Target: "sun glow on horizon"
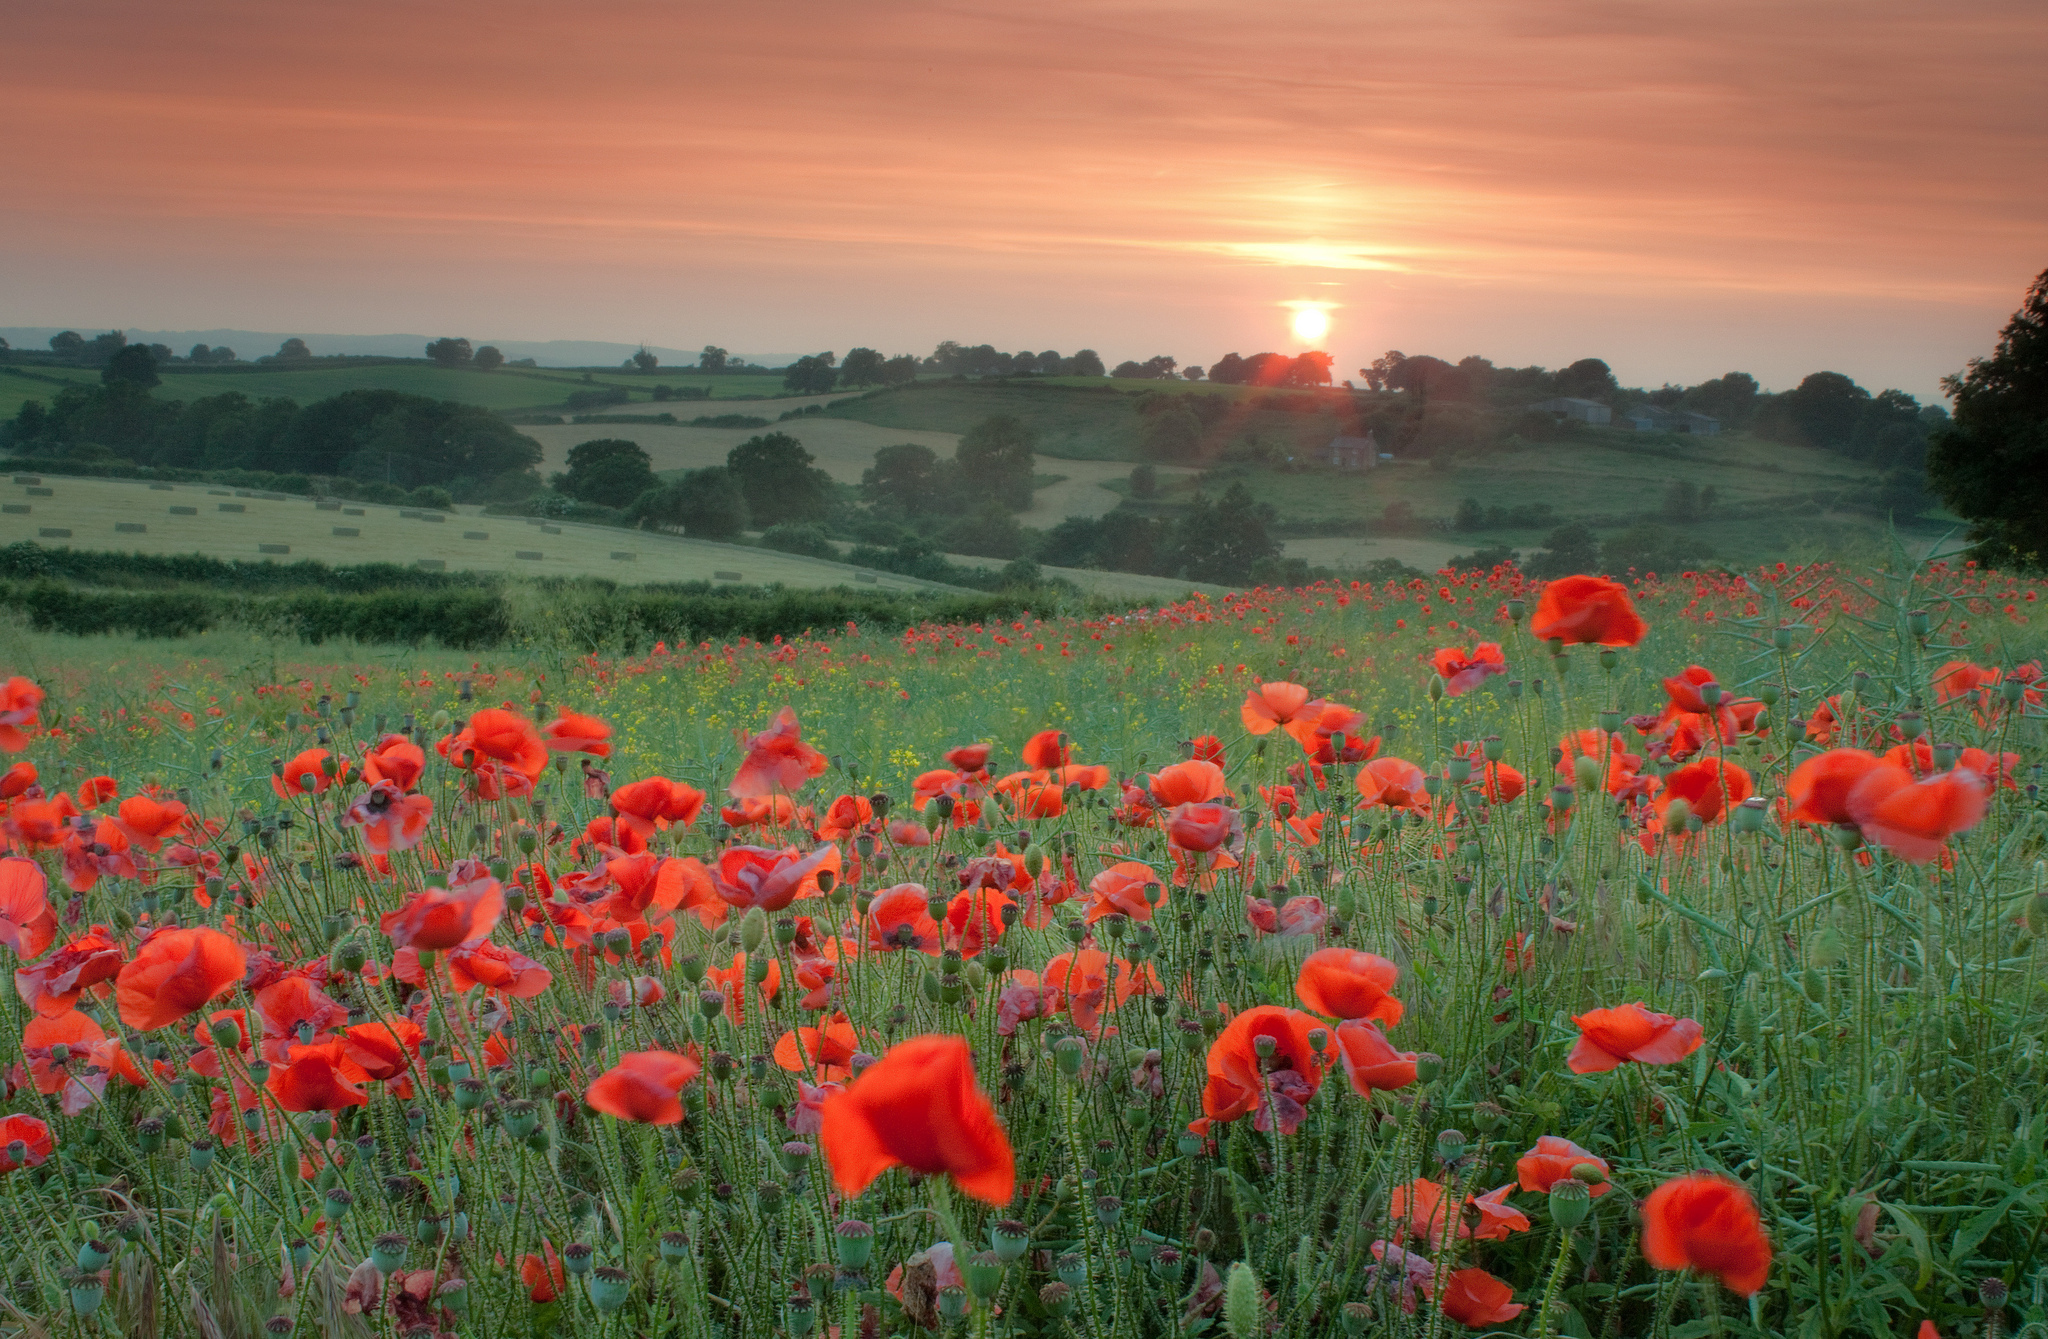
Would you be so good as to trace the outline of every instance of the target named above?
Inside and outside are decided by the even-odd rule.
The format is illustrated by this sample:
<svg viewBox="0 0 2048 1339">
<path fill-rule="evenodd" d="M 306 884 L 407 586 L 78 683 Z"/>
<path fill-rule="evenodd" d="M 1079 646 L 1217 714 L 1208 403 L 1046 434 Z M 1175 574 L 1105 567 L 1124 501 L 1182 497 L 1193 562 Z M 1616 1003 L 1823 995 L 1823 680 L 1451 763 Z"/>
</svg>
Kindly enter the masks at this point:
<svg viewBox="0 0 2048 1339">
<path fill-rule="evenodd" d="M 1317 344 L 1328 334 L 1331 325 L 1329 304 L 1303 301 L 1285 304 L 1293 309 L 1290 325 L 1294 337 L 1305 344 Z"/>
</svg>

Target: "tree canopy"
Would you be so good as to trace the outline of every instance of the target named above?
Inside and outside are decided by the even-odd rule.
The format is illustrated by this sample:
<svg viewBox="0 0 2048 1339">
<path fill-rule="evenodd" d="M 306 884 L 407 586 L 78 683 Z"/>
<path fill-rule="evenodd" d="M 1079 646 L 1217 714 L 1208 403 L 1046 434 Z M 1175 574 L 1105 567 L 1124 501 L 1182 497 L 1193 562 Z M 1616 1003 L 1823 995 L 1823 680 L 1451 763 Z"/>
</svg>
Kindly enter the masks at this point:
<svg viewBox="0 0 2048 1339">
<path fill-rule="evenodd" d="M 825 519 L 829 511 L 833 484 L 828 474 L 814 467 L 814 457 L 791 435 L 780 431 L 757 435 L 731 449 L 726 464 L 741 489 L 754 524 L 765 526 L 787 521 L 800 522 Z"/>
<path fill-rule="evenodd" d="M 1971 359 L 1965 371 L 1943 381 L 1954 402 L 1953 422 L 1933 434 L 1927 446 L 1927 478 L 1950 509 L 1970 522 L 1978 559 L 2005 567 L 2048 568 L 2048 269 L 2032 282 L 2019 308 L 2006 325 L 1991 357 Z"/>
<path fill-rule="evenodd" d="M 658 486 L 648 454 L 636 442 L 613 438 L 587 441 L 572 448 L 567 458 L 568 470 L 554 476 L 550 482 L 559 491 L 582 501 L 622 508 L 629 506 L 643 493 Z"/>
</svg>

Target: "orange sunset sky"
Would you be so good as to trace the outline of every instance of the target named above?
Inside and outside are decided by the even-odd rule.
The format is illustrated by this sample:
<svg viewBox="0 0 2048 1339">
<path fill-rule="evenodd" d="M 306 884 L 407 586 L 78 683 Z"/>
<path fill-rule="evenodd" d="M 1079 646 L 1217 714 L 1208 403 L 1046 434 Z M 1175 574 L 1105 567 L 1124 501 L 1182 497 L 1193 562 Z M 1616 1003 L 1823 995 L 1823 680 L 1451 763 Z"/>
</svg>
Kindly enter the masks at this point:
<svg viewBox="0 0 2048 1339">
<path fill-rule="evenodd" d="M 1286 302 L 1328 302 L 1340 376 L 1387 348 L 1524 365 L 1605 356 L 1626 384 L 1690 381 L 1742 368 L 1777 390 L 1822 367 L 1921 395 L 1989 344 L 2048 255 L 2048 12 L 2042 1 L 1441 0 L 1437 3 L 639 3 L 111 3 L 9 6 L 0 188 L 0 325 L 459 334 L 481 339 L 603 339 L 763 353 L 870 346 L 923 353 L 941 339 L 1209 363 L 1228 350 L 1291 349 Z"/>
</svg>

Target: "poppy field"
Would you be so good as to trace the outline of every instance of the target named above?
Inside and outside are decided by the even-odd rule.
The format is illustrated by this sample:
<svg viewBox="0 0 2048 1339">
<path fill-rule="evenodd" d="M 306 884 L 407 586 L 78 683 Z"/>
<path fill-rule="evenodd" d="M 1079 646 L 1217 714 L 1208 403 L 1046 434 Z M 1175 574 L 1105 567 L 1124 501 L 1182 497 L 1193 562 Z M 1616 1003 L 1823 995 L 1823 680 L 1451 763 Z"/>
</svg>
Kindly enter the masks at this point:
<svg viewBox="0 0 2048 1339">
<path fill-rule="evenodd" d="M 519 654 L 429 671 L 404 661 L 297 666 L 263 677 L 200 661 L 108 677 L 101 652 L 0 673 L 0 942 L 15 979 L 0 1034 L 0 1331 L 30 1335 L 860 1336 L 1692 1336 L 2015 1335 L 2048 1330 L 2041 935 L 2048 935 L 2037 586 L 1971 565 L 1881 572 L 1815 567 L 1532 583 L 1512 569 L 1239 593 L 1117 615 L 657 648 L 627 660 Z"/>
</svg>

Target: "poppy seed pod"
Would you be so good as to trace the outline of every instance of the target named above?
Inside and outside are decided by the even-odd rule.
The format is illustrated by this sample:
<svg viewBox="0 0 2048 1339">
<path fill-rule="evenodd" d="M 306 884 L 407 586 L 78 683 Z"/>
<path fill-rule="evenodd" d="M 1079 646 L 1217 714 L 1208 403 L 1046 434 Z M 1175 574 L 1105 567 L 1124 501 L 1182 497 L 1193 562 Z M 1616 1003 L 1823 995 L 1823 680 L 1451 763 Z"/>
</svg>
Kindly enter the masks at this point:
<svg viewBox="0 0 2048 1339">
<path fill-rule="evenodd" d="M 1435 1054 L 1425 1052 L 1416 1056 L 1417 1080 L 1423 1083 L 1431 1083 L 1441 1076 L 1444 1063 L 1443 1058 Z"/>
<path fill-rule="evenodd" d="M 840 1268 L 850 1272 L 857 1272 L 865 1269 L 871 1257 L 874 1243 L 874 1229 L 868 1223 L 856 1220 L 840 1222 L 834 1230 L 836 1252 Z"/>
<path fill-rule="evenodd" d="M 1071 1078 L 1078 1077 L 1082 1071 L 1086 1057 L 1085 1045 L 1081 1039 L 1076 1037 L 1069 1037 L 1063 1039 L 1054 1046 L 1054 1054 L 1060 1073 L 1064 1076 Z"/>
<path fill-rule="evenodd" d="M 88 1240 L 79 1249 L 76 1258 L 77 1268 L 83 1272 L 95 1272 L 105 1267 L 112 1259 L 113 1248 L 106 1243 L 96 1240 Z"/>
<path fill-rule="evenodd" d="M 678 1231 L 668 1231 L 661 1234 L 659 1241 L 660 1259 L 670 1264 L 683 1259 L 689 1255 L 690 1248 L 689 1239 L 685 1233 Z"/>
<path fill-rule="evenodd" d="M 1055 1281 L 1042 1286 L 1039 1291 L 1039 1301 L 1047 1312 L 1056 1318 L 1064 1318 L 1073 1312 L 1075 1305 L 1075 1292 L 1073 1287 L 1063 1282 Z"/>
<path fill-rule="evenodd" d="M 994 1297 L 1001 1288 L 1005 1271 L 1005 1262 L 992 1251 L 983 1251 L 971 1258 L 961 1270 L 968 1289 L 975 1297 L 985 1301 Z"/>
<path fill-rule="evenodd" d="M 564 1248 L 561 1254 L 562 1261 L 571 1274 L 583 1274 L 590 1271 L 594 1262 L 594 1248 L 587 1243 L 573 1242 Z"/>
<path fill-rule="evenodd" d="M 1553 1221 L 1562 1229 L 1568 1231 L 1583 1223 L 1591 1208 L 1591 1189 L 1586 1183 L 1573 1177 L 1556 1179 L 1548 1192 L 1550 1211 Z"/>
<path fill-rule="evenodd" d="M 386 1275 L 393 1273 L 404 1261 L 408 1243 L 407 1237 L 399 1233 L 387 1233 L 379 1236 L 373 1242 L 370 1253 L 370 1261 L 379 1272 Z"/>
<path fill-rule="evenodd" d="M 1028 1225 L 1015 1220 L 1003 1219 L 992 1223 L 989 1228 L 989 1235 L 992 1251 L 1000 1262 L 1007 1264 L 1022 1258 L 1030 1244 L 1030 1234 Z"/>
<path fill-rule="evenodd" d="M 589 1285 L 589 1296 L 594 1308 L 601 1312 L 615 1311 L 624 1306 L 631 1296 L 630 1278 L 625 1271 L 608 1266 L 598 1268 L 593 1272 Z"/>
</svg>

